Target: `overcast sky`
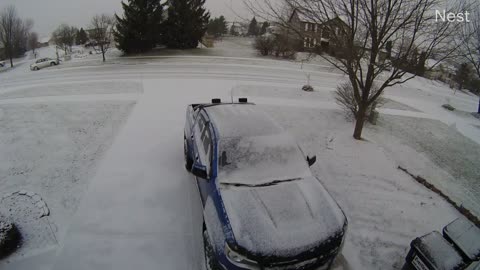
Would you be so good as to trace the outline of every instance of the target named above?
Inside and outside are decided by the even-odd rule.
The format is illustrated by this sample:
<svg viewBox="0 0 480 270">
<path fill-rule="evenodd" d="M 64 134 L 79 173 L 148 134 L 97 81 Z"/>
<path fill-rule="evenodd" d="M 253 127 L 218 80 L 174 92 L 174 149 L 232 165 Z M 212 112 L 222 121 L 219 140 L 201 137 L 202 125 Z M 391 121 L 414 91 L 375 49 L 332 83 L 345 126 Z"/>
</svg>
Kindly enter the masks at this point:
<svg viewBox="0 0 480 270">
<path fill-rule="evenodd" d="M 17 11 L 22 18 L 30 18 L 34 20 L 34 31 L 38 32 L 40 37 L 45 37 L 50 36 L 51 32 L 61 23 L 67 23 L 78 28 L 83 27 L 87 27 L 92 16 L 99 13 L 122 13 L 121 0 L 0 0 L 0 9 L 8 5 L 14 5 L 17 9 Z M 235 20 L 238 14 L 243 17 L 250 17 L 249 13 L 244 6 L 241 0 L 206 0 L 206 7 L 210 10 L 213 17 L 223 15 L 229 20 Z"/>
</svg>

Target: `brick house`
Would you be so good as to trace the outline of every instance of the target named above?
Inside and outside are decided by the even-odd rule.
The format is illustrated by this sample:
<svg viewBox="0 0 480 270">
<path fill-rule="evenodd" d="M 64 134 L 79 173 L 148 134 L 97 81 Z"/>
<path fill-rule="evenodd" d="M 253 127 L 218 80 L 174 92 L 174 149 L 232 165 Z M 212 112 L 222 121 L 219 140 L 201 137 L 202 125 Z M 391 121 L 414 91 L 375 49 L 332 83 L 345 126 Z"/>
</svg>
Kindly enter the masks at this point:
<svg viewBox="0 0 480 270">
<path fill-rule="evenodd" d="M 311 51 L 319 49 L 329 52 L 339 46 L 333 40 L 343 40 L 338 36 L 347 31 L 341 31 L 341 29 L 349 26 L 344 21 L 337 17 L 323 23 L 318 23 L 309 18 L 297 9 L 295 9 L 289 19 L 292 28 L 295 29 L 296 35 L 300 36 L 303 40 L 302 45 L 302 49 L 306 51 Z M 332 39 L 333 34 L 336 38 Z"/>
</svg>

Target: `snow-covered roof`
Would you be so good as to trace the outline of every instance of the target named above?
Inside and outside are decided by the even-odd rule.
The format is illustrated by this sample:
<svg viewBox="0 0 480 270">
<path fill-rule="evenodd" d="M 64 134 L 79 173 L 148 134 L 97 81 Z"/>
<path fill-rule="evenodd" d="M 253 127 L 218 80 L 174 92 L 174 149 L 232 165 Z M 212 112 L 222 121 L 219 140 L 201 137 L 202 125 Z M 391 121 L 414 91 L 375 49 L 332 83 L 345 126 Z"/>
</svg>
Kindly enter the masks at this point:
<svg viewBox="0 0 480 270">
<path fill-rule="evenodd" d="M 262 135 L 277 134 L 283 131 L 281 127 L 277 124 L 264 112 L 255 105 L 243 104 L 230 104 L 226 105 L 221 105 L 209 107 L 205 109 L 215 125 L 221 138 L 228 137 L 260 136 Z"/>
<path fill-rule="evenodd" d="M 291 17 L 295 16 L 296 14 L 301 22 L 316 23 L 321 23 L 319 19 L 315 13 L 311 11 L 302 10 L 298 9 L 295 9 L 292 14 Z M 328 17 L 329 17 L 329 21 L 335 20 L 337 19 L 343 22 L 347 22 L 348 20 L 347 16 L 330 14 Z M 311 13 L 311 15 L 308 14 Z"/>
<path fill-rule="evenodd" d="M 340 245 L 343 234 L 343 227 L 345 223 L 345 216 L 336 203 L 318 180 L 313 177 L 309 177 L 298 181 L 283 183 L 272 186 L 252 188 L 226 187 L 221 189 L 222 197 L 237 244 L 258 256 L 269 256 L 292 257 L 317 248 L 322 248 L 328 252 Z"/>
<path fill-rule="evenodd" d="M 295 9 L 291 15 L 292 17 L 296 15 L 301 22 L 304 22 L 315 23 L 315 20 L 311 18 L 312 17 L 306 15 L 305 12 L 300 11 L 299 9 Z"/>
<path fill-rule="evenodd" d="M 306 177 L 311 175 L 304 157 L 294 139 L 256 105 L 242 104 L 230 104 L 209 107 L 205 108 L 219 134 L 219 153 L 225 157 L 224 165 L 220 164 L 218 177 L 222 183 L 238 183 L 254 185 L 289 179 Z"/>
<path fill-rule="evenodd" d="M 48 43 L 50 41 L 50 37 L 44 37 L 40 39 L 39 42 L 42 43 Z"/>
</svg>

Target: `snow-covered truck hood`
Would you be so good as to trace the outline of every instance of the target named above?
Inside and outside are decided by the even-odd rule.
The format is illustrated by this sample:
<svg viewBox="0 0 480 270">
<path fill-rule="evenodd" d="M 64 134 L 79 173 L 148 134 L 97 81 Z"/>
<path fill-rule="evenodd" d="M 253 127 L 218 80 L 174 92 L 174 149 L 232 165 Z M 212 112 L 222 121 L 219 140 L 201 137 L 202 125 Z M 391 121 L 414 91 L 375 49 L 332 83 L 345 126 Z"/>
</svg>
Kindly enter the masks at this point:
<svg viewBox="0 0 480 270">
<path fill-rule="evenodd" d="M 221 191 L 222 197 L 236 242 L 241 247 L 257 256 L 293 257 L 304 252 L 311 250 L 330 241 L 334 238 L 343 237 L 346 219 L 340 208 L 316 178 L 310 177 L 299 180 L 263 187 L 242 187 L 222 186 Z"/>
</svg>

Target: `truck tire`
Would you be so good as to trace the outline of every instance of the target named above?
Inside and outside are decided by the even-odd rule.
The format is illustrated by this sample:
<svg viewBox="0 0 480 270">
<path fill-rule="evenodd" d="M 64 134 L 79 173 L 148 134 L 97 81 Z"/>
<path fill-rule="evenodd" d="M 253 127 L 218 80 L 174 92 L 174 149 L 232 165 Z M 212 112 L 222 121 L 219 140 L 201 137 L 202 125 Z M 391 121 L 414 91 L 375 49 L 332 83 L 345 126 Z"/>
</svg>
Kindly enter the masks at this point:
<svg viewBox="0 0 480 270">
<path fill-rule="evenodd" d="M 207 233 L 205 222 L 203 224 L 203 238 L 205 255 L 205 259 L 206 269 L 209 270 L 220 270 L 222 269 L 219 265 L 215 257 L 215 253 L 213 247 L 209 241 L 208 232 Z"/>
</svg>

